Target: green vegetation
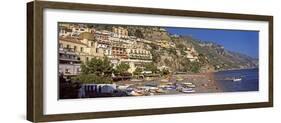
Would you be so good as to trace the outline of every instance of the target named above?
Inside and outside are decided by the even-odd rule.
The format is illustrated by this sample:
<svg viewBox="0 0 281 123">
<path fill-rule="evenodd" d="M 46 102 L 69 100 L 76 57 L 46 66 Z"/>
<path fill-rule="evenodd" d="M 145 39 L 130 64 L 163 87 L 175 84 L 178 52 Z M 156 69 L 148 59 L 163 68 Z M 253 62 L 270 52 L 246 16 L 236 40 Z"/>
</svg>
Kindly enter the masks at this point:
<svg viewBox="0 0 281 123">
<path fill-rule="evenodd" d="M 196 73 L 198 73 L 200 70 L 201 66 L 199 62 L 191 62 L 191 64 L 189 66 L 189 71 Z"/>
<path fill-rule="evenodd" d="M 158 71 L 157 66 L 152 63 L 148 63 L 144 65 L 145 69 L 145 71 L 151 71 L 153 73 L 157 73 L 159 70 Z"/>
<path fill-rule="evenodd" d="M 130 67 L 129 65 L 125 63 L 122 63 L 117 66 L 116 67 L 115 74 L 124 75 L 128 73 L 129 72 L 127 72 Z"/>
<path fill-rule="evenodd" d="M 183 56 L 187 55 L 186 51 L 185 53 L 183 49 L 180 50 L 181 55 L 185 55 Z"/>
<path fill-rule="evenodd" d="M 178 71 L 187 72 L 197 73 L 201 71 L 200 70 L 203 65 L 202 63 L 201 65 L 199 61 L 195 61 L 191 62 L 188 58 L 184 58 L 180 63 L 183 67 Z"/>
<path fill-rule="evenodd" d="M 175 48 L 168 48 L 167 50 L 169 54 L 177 55 L 177 52 Z"/>
<path fill-rule="evenodd" d="M 99 84 L 104 83 L 109 84 L 107 83 L 112 83 L 111 77 L 112 71 L 113 73 L 113 68 L 108 59 L 108 58 L 103 59 L 105 60 L 94 58 L 91 59 L 91 60 L 87 62 L 82 64 L 81 67 L 81 72 L 83 73 L 74 78 L 73 79 L 82 83 L 94 83 Z"/>
<path fill-rule="evenodd" d="M 144 38 L 144 37 L 140 29 L 136 29 L 136 30 L 134 35 L 139 38 Z"/>
<path fill-rule="evenodd" d="M 164 76 L 170 74 L 170 71 L 167 69 L 163 69 L 161 72 L 162 77 L 164 74 Z"/>
<path fill-rule="evenodd" d="M 201 65 L 205 65 L 209 63 L 208 59 L 204 56 L 206 55 L 200 54 L 198 55 L 198 59 Z"/>
<path fill-rule="evenodd" d="M 81 67 L 82 74 L 94 74 L 98 76 L 111 76 L 112 71 L 113 73 L 113 68 L 109 60 L 107 59 L 109 58 L 104 58 L 104 60 L 95 58 L 92 58 L 91 60 L 87 62 L 82 64 Z"/>
<path fill-rule="evenodd" d="M 141 74 L 143 70 L 141 68 L 137 67 L 133 73 L 133 74 L 138 76 L 141 75 Z"/>
<path fill-rule="evenodd" d="M 155 49 L 152 49 L 151 51 L 152 57 L 152 61 L 158 63 L 156 62 L 160 62 L 161 59 L 160 54 L 159 52 L 155 51 Z M 154 46 L 154 45 L 153 44 L 153 46 Z"/>
</svg>

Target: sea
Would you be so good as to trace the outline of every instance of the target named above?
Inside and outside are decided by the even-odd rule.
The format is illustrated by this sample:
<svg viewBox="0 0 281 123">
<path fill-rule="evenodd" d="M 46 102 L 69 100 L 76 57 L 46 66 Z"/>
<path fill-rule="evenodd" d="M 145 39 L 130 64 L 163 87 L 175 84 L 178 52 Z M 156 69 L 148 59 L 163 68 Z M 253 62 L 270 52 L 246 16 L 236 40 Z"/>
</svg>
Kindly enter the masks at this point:
<svg viewBox="0 0 281 123">
<path fill-rule="evenodd" d="M 259 91 L 259 69 L 257 68 L 253 68 L 255 69 L 248 69 L 232 70 L 216 72 L 214 73 L 214 77 L 218 85 L 224 93 L 225 92 L 238 92 L 255 91 Z M 235 79 L 236 81 L 233 80 Z"/>
</svg>

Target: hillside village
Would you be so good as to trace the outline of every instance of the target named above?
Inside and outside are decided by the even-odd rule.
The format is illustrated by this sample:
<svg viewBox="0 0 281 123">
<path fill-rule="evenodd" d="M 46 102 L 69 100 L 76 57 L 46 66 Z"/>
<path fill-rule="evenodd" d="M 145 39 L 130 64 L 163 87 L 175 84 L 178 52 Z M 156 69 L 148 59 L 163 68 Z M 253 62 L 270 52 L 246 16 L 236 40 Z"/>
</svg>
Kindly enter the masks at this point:
<svg viewBox="0 0 281 123">
<path fill-rule="evenodd" d="M 110 61 L 114 68 L 121 63 L 127 63 L 130 67 L 128 70 L 129 73 L 133 73 L 138 67 L 143 69 L 143 65 L 147 63 L 157 63 L 153 57 L 153 53 L 155 54 L 156 51 L 160 51 L 164 49 L 176 49 L 176 44 L 170 40 L 158 39 L 154 40 L 150 40 L 133 36 L 128 36 L 128 29 L 118 26 L 112 26 L 112 31 L 106 30 L 98 30 L 94 28 L 90 28 L 85 25 L 81 24 L 59 24 L 59 59 L 60 63 L 59 68 L 59 72 L 63 73 L 66 75 L 75 75 L 79 74 L 81 70 L 80 65 L 88 61 L 93 58 L 103 58 L 107 57 Z M 189 59 L 190 63 L 198 60 L 198 54 L 195 49 L 191 46 L 186 48 L 183 52 L 185 58 Z M 156 64 L 158 69 L 163 70 L 161 69 L 175 70 L 165 64 L 165 63 Z M 168 62 L 172 62 L 174 59 L 167 54 L 162 56 L 162 61 Z M 162 32 L 168 33 L 164 28 L 158 29 Z M 175 50 L 176 55 L 181 53 Z M 146 35 L 146 37 L 153 37 L 150 35 Z"/>
<path fill-rule="evenodd" d="M 221 90 L 216 83 L 212 73 L 217 71 L 226 70 L 254 68 L 258 67 L 258 60 L 243 54 L 226 50 L 223 46 L 210 42 L 197 40 L 189 36 L 183 36 L 175 34 L 170 34 L 165 28 L 159 27 L 115 25 L 91 24 L 81 24 L 59 23 L 58 46 L 60 97 L 61 99 L 78 98 L 107 97 L 134 96 L 142 96 L 186 93 L 220 92 Z"/>
</svg>

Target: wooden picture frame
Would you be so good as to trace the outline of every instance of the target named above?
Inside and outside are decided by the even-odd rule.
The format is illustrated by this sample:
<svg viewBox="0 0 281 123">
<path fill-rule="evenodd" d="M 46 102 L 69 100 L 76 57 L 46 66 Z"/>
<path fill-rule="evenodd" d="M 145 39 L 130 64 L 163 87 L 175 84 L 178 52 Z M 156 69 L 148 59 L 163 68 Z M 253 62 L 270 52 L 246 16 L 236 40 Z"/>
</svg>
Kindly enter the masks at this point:
<svg viewBox="0 0 281 123">
<path fill-rule="evenodd" d="M 117 117 L 132 116 L 149 115 L 164 114 L 179 113 L 192 112 L 211 111 L 220 110 L 243 109 L 248 108 L 273 107 L 273 16 L 239 14 L 227 13 L 207 12 L 197 11 L 177 10 L 133 7 L 119 6 L 99 5 L 89 4 L 71 3 L 55 2 L 37 1 L 27 3 L 27 120 L 34 122 L 60 121 L 65 120 L 74 120 L 87 119 L 102 118 Z M 152 15 L 165 15 L 183 17 L 191 17 L 214 18 L 224 19 L 243 20 L 248 20 L 268 22 L 268 39 L 269 45 L 268 64 L 269 62 L 268 71 L 269 71 L 268 78 L 268 101 L 264 102 L 245 103 L 216 105 L 198 106 L 169 107 L 161 108 L 130 110 L 114 111 L 92 112 L 86 112 L 62 114 L 44 114 L 44 102 L 43 100 L 44 96 L 43 92 L 44 88 L 43 80 L 44 76 L 43 71 L 44 67 L 43 53 L 44 45 L 43 38 L 44 34 L 43 30 L 44 18 L 43 13 L 45 9 L 57 9 L 70 10 L 93 11 L 123 13 L 131 13 Z"/>
</svg>

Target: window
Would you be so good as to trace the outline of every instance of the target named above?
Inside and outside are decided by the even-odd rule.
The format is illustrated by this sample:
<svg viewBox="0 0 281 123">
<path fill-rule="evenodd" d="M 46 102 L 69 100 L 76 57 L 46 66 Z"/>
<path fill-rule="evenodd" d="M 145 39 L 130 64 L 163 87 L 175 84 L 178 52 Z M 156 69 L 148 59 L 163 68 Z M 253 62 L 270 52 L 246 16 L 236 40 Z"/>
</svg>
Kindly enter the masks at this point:
<svg viewBox="0 0 281 123">
<path fill-rule="evenodd" d="M 69 73 L 69 69 L 66 68 L 65 71 L 65 73 Z"/>
<path fill-rule="evenodd" d="M 66 48 L 69 49 L 70 47 L 70 45 L 67 45 Z"/>
<path fill-rule="evenodd" d="M 74 51 L 78 50 L 77 49 L 77 46 L 74 46 Z"/>
<path fill-rule="evenodd" d="M 59 48 L 63 48 L 63 44 L 61 43 L 59 43 Z"/>
<path fill-rule="evenodd" d="M 94 42 L 91 42 L 91 46 L 94 46 Z"/>
<path fill-rule="evenodd" d="M 98 48 L 96 48 L 96 53 L 98 53 Z"/>
<path fill-rule="evenodd" d="M 83 47 L 82 48 L 81 46 L 80 51 L 83 52 Z"/>
<path fill-rule="evenodd" d="M 80 68 L 77 68 L 77 73 L 81 72 L 80 71 Z"/>
<path fill-rule="evenodd" d="M 86 61 L 89 61 L 89 59 L 90 58 L 86 57 Z"/>
</svg>

